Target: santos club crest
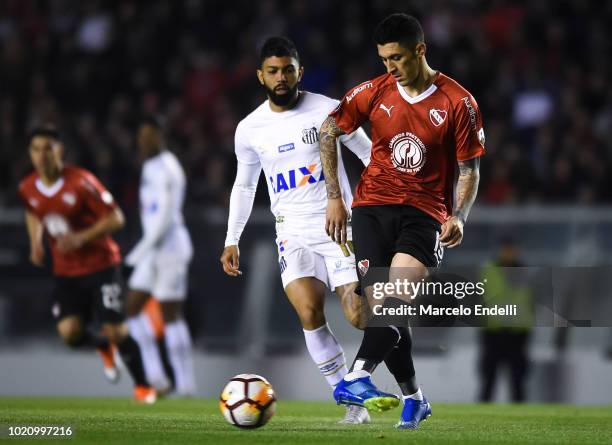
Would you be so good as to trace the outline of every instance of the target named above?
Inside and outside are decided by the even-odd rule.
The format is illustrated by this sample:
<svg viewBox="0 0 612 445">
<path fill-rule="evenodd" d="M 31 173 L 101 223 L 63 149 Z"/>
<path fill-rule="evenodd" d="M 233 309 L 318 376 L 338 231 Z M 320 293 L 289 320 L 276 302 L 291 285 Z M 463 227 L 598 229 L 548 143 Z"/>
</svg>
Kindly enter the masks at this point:
<svg viewBox="0 0 612 445">
<path fill-rule="evenodd" d="M 390 141 L 389 146 L 391 149 L 391 157 L 394 167 L 402 172 L 407 173 L 414 174 L 420 171 L 426 162 L 426 148 L 422 141 L 415 135 L 409 132 L 404 132 L 396 135 Z"/>
</svg>

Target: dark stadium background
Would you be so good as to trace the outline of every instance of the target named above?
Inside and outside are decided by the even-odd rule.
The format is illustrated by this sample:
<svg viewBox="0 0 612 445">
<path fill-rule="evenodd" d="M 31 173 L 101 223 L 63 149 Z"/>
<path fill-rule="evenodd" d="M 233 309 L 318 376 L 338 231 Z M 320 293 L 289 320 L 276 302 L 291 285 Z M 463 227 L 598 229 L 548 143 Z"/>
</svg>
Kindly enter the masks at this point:
<svg viewBox="0 0 612 445">
<path fill-rule="evenodd" d="M 218 260 L 223 244 L 229 195 L 234 177 L 233 133 L 238 122 L 265 98 L 255 78 L 259 45 L 270 35 L 282 34 L 294 39 L 306 70 L 301 88 L 338 98 L 353 85 L 384 72 L 370 37 L 375 24 L 388 13 L 400 10 L 416 15 L 424 25 L 430 65 L 456 79 L 474 94 L 482 111 L 488 151 L 482 160 L 479 197 L 461 249 L 447 254 L 449 264 L 479 264 L 494 255 L 499 237 L 510 234 L 517 239 L 525 264 L 545 266 L 610 265 L 612 243 L 612 130 L 611 45 L 612 2 L 566 1 L 390 1 L 348 2 L 315 0 L 271 1 L 137 1 L 1 0 L 0 9 L 0 352 L 8 364 L 16 348 L 31 347 L 33 356 L 48 348 L 62 353 L 49 312 L 51 282 L 47 274 L 28 265 L 27 237 L 15 186 L 30 169 L 25 134 L 37 123 L 54 122 L 60 127 L 68 148 L 68 159 L 93 171 L 114 193 L 128 217 L 128 228 L 117 236 L 125 250 L 139 237 L 137 192 L 139 176 L 134 132 L 140 116 L 151 113 L 165 117 L 168 145 L 181 159 L 190 180 L 186 216 L 197 249 L 192 269 L 189 319 L 199 353 L 257 357 L 301 357 L 303 342 L 297 320 L 283 296 L 276 268 L 263 268 L 258 259 L 273 259 L 273 231 L 265 186 L 261 180 L 254 213 L 241 244 L 245 277 L 235 281 L 223 276 Z M 535 354 L 531 385 L 542 384 L 551 368 L 548 357 L 567 351 L 569 366 L 593 367 L 595 376 L 610 375 L 610 362 L 602 359 L 612 346 L 610 329 L 536 330 L 532 338 Z M 460 334 L 441 329 L 424 331 L 417 339 L 417 350 L 434 362 L 458 346 L 472 348 L 463 361 L 475 359 L 476 333 L 465 328 Z M 586 374 L 582 367 L 549 383 L 534 399 L 585 402 L 566 388 Z M 259 286 L 249 276 L 267 277 L 274 295 L 266 302 L 248 300 L 249 291 Z M 344 325 L 331 299 L 332 318 L 343 342 L 356 344 L 361 336 Z M 606 295 L 586 291 L 587 304 L 604 306 Z M 347 153 L 351 181 L 359 176 L 359 164 Z M 20 377 L 9 374 L 9 385 L 0 385 L 0 393 L 11 393 L 10 384 Z M 316 387 L 323 387 L 313 367 L 308 374 Z M 475 394 L 461 393 L 456 398 L 469 401 Z M 610 391 L 596 399 L 610 402 Z M 588 349 L 592 355 L 570 356 Z M 595 377 L 590 387 L 603 383 Z"/>
</svg>

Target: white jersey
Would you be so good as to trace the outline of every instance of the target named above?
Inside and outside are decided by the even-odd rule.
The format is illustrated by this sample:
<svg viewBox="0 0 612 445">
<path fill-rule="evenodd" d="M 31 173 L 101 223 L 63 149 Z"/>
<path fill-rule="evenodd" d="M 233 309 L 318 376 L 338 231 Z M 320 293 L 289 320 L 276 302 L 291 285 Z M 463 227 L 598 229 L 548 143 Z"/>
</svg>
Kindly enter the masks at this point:
<svg viewBox="0 0 612 445">
<path fill-rule="evenodd" d="M 326 186 L 321 164 L 319 146 L 319 131 L 321 125 L 329 113 L 337 106 L 338 102 L 325 96 L 302 91 L 302 95 L 294 109 L 282 112 L 273 112 L 267 100 L 238 124 L 235 140 L 236 155 L 239 161 L 248 164 L 260 164 L 264 171 L 271 203 L 271 210 L 274 216 L 303 216 L 315 213 L 325 214 L 327 202 Z M 351 188 L 338 149 L 338 176 L 344 201 L 350 206 L 352 199 Z M 366 154 L 369 158 L 369 146 Z M 342 138 L 348 139 L 349 135 Z"/>
<path fill-rule="evenodd" d="M 175 155 L 165 149 L 157 155 L 145 161 L 143 165 L 139 191 L 140 209 L 143 237 L 126 258 L 126 263 L 133 266 L 138 264 L 146 257 L 151 255 L 168 257 L 180 260 L 189 260 L 192 255 L 192 246 L 189 234 L 185 226 L 182 211 L 186 190 L 186 180 L 184 172 Z"/>
<path fill-rule="evenodd" d="M 235 136 L 235 150 L 238 163 L 238 173 L 233 193 L 240 192 L 254 196 L 253 179 L 256 183 L 260 172 L 263 167 L 271 204 L 271 211 L 276 218 L 282 217 L 307 220 L 319 216 L 324 218 L 327 205 L 327 195 L 324 176 L 320 159 L 319 132 L 322 123 L 339 102 L 323 95 L 307 92 L 301 92 L 301 96 L 296 106 L 290 110 L 279 112 L 272 111 L 268 99 L 238 124 Z M 339 140 L 358 156 L 365 165 L 370 162 L 371 142 L 360 128 L 352 134 L 340 136 Z M 230 216 L 226 245 L 237 244 L 239 238 L 246 221 L 243 217 L 247 205 L 246 214 L 247 219 L 251 209 L 252 201 L 234 212 L 230 204 Z M 350 208 L 352 201 L 352 193 L 342 160 L 340 150 L 338 150 L 338 175 L 342 196 L 346 206 Z"/>
</svg>

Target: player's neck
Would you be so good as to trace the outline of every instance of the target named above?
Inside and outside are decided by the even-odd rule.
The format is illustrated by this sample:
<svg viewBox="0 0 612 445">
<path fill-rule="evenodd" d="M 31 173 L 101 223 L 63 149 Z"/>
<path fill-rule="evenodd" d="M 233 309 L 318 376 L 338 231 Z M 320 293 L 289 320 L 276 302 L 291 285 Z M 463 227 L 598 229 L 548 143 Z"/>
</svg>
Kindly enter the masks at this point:
<svg viewBox="0 0 612 445">
<path fill-rule="evenodd" d="M 438 73 L 436 70 L 434 70 L 428 65 L 426 60 L 424 60 L 420 70 L 419 74 L 415 80 L 409 85 L 403 86 L 404 90 L 408 93 L 409 96 L 414 97 L 418 96 L 430 87 L 435 80 Z"/>
<path fill-rule="evenodd" d="M 42 183 L 46 186 L 51 186 L 59 180 L 61 176 L 61 174 L 63 167 L 59 167 L 56 171 L 46 174 L 41 173 L 39 176 Z"/>
<path fill-rule="evenodd" d="M 300 91 L 297 91 L 295 96 L 293 100 L 288 103 L 287 105 L 283 105 L 283 106 L 275 104 L 272 100 L 268 100 L 270 108 L 273 112 L 282 112 L 287 111 L 292 109 L 296 106 L 300 99 L 301 93 Z"/>
</svg>

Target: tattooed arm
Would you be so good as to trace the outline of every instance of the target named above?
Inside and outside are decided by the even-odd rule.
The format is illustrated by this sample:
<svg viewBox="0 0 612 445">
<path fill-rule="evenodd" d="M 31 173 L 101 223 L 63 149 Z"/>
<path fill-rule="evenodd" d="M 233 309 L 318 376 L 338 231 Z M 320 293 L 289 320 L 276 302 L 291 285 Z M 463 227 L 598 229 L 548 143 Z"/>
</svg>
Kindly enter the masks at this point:
<svg viewBox="0 0 612 445">
<path fill-rule="evenodd" d="M 338 176 L 337 138 L 345 133 L 337 127 L 334 117 L 329 116 L 323 123 L 320 130 L 320 156 L 326 184 L 328 201 L 326 216 L 326 231 L 333 241 L 343 244 L 346 242 L 346 237 L 348 213 L 343 203 Z"/>
<path fill-rule="evenodd" d="M 463 236 L 463 227 L 466 221 L 471 208 L 476 198 L 480 175 L 479 172 L 480 158 L 477 157 L 472 159 L 458 162 L 459 168 L 459 176 L 456 187 L 456 201 L 452 217 L 447 220 L 442 226 L 440 237 L 440 241 L 443 246 L 451 248 L 457 246 L 461 243 Z"/>
<path fill-rule="evenodd" d="M 476 198 L 480 175 L 479 172 L 480 158 L 477 157 L 466 161 L 459 161 L 459 176 L 456 189 L 456 204 L 453 213 L 456 216 L 465 224 L 470 210 Z"/>
<path fill-rule="evenodd" d="M 323 123 L 320 130 L 320 155 L 325 178 L 328 199 L 332 199 L 341 198 L 341 192 L 338 177 L 337 138 L 345 133 L 337 127 L 334 117 L 329 116 Z"/>
</svg>

